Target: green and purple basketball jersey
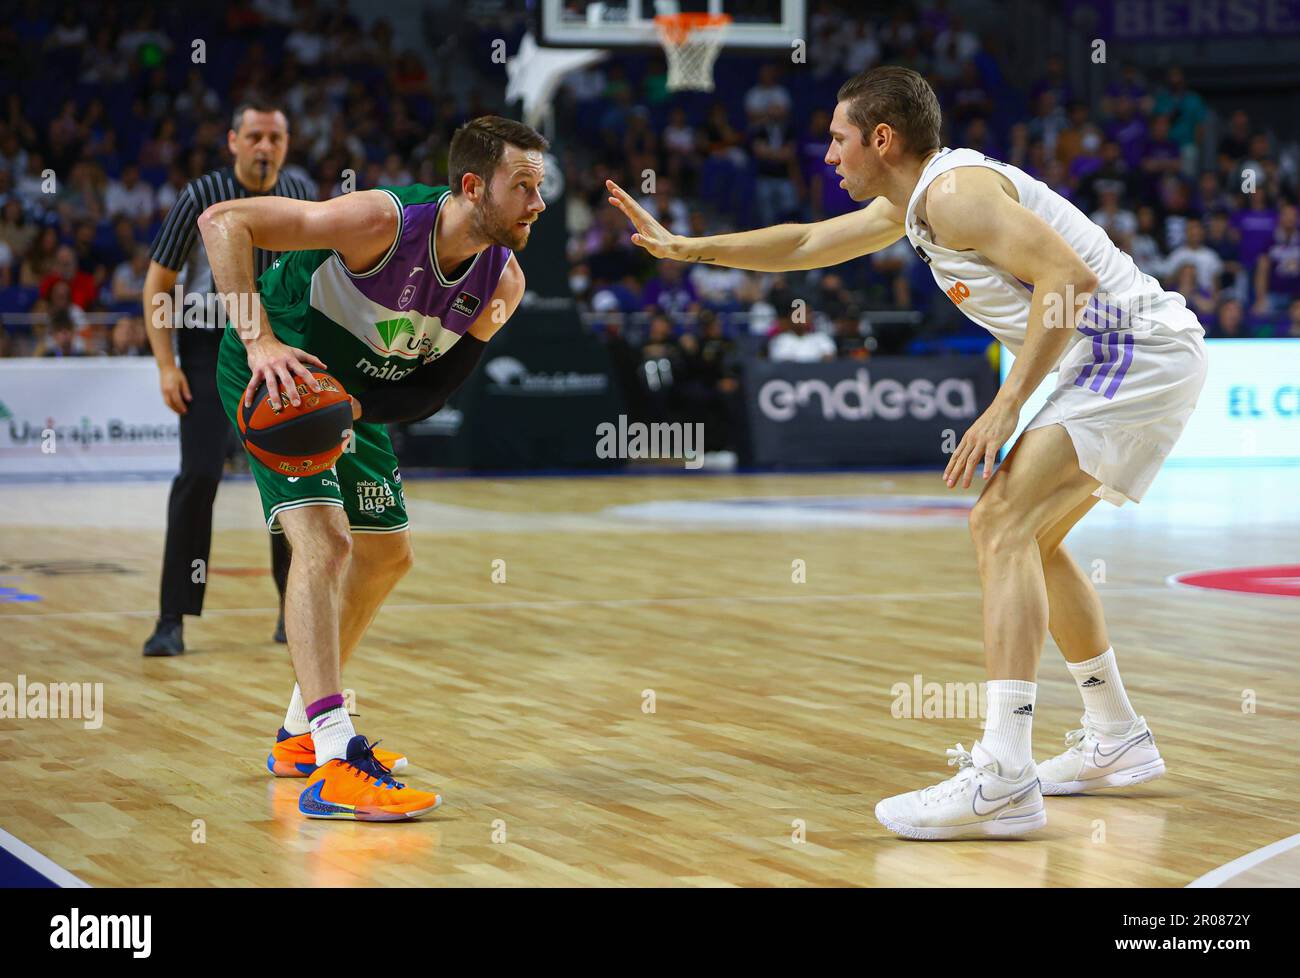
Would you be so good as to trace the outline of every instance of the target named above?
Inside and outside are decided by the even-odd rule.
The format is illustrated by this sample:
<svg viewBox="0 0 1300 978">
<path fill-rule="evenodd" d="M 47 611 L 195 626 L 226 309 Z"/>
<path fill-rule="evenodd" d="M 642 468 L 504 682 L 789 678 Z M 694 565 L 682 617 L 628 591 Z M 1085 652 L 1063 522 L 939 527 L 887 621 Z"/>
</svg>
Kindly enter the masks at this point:
<svg viewBox="0 0 1300 978">
<path fill-rule="evenodd" d="M 317 355 L 351 395 L 403 378 L 422 364 L 446 354 L 489 303 L 512 252 L 504 246 L 490 246 L 447 276 L 438 265 L 435 234 L 442 205 L 451 197 L 449 188 L 415 185 L 382 189 L 399 213 L 399 227 L 391 248 L 372 269 L 354 275 L 332 249 L 297 251 L 282 255 L 258 280 L 260 299 L 277 339 Z M 270 529 L 275 530 L 277 513 L 299 505 L 342 504 L 354 531 L 395 531 L 407 526 L 396 462 L 385 426 L 357 421 L 354 448 L 330 471 L 292 482 L 255 461 L 252 465 Z M 231 329 L 221 343 L 217 378 L 225 408 L 232 421 L 250 377 L 245 346 Z M 373 502 L 381 494 L 386 503 L 377 514 Z"/>
</svg>

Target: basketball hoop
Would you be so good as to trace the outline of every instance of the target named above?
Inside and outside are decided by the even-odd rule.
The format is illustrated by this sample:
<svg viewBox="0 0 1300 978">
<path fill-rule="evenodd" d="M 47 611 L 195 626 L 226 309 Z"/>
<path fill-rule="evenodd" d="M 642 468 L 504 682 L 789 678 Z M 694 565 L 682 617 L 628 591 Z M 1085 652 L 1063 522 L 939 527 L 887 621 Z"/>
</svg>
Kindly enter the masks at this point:
<svg viewBox="0 0 1300 978">
<path fill-rule="evenodd" d="M 656 28 L 667 59 L 668 74 L 666 88 L 671 91 L 692 90 L 713 91 L 714 85 L 712 69 L 733 18 L 727 14 L 680 13 L 655 16 Z"/>
</svg>

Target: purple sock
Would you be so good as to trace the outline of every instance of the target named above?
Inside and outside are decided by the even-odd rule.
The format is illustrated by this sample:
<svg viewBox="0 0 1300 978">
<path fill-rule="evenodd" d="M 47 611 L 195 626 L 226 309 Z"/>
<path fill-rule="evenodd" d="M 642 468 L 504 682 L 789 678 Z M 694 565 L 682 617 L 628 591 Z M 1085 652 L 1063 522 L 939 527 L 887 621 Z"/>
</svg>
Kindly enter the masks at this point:
<svg viewBox="0 0 1300 978">
<path fill-rule="evenodd" d="M 313 720 L 319 715 L 343 706 L 344 698 L 339 692 L 322 698 L 306 706 L 306 714 L 309 722 Z"/>
</svg>

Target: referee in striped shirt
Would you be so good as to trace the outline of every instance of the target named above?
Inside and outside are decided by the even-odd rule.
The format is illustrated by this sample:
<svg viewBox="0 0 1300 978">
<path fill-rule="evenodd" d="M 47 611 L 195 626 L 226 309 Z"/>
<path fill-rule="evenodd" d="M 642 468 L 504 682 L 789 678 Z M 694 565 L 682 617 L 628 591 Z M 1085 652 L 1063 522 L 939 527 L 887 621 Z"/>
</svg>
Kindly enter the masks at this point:
<svg viewBox="0 0 1300 978">
<path fill-rule="evenodd" d="M 159 367 L 161 393 L 167 405 L 180 416 L 181 466 L 171 486 L 160 592 L 160 617 L 144 648 L 145 656 L 169 656 L 183 653 L 182 615 L 201 615 L 210 552 L 213 506 L 229 443 L 230 426 L 218 396 L 215 377 L 222 326 L 219 305 L 206 300 L 215 291 L 206 254 L 195 222 L 208 206 L 226 200 L 269 195 L 305 200 L 316 196 L 302 180 L 280 173 L 288 151 L 289 135 L 286 115 L 275 105 L 248 101 L 236 109 L 226 141 L 234 163 L 190 181 L 169 212 L 153 244 L 144 290 L 144 315 L 152 351 Z M 281 609 L 289 562 L 288 547 L 282 535 L 271 535 L 272 573 L 280 594 Z M 201 297 L 202 323 L 194 322 L 193 298 L 170 319 L 174 286 L 184 270 L 183 295 Z M 255 266 L 258 277 L 273 263 L 278 253 L 255 249 Z M 157 328 L 155 315 L 161 304 L 163 322 L 176 322 L 176 328 Z M 274 637 L 283 643 L 283 610 Z"/>
</svg>

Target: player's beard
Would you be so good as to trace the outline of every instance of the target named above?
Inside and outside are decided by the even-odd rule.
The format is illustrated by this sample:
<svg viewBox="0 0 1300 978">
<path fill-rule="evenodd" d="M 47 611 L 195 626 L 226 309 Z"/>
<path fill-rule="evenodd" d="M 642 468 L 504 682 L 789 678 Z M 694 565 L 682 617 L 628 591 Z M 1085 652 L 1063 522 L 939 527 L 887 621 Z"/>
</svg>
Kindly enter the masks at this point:
<svg viewBox="0 0 1300 978">
<path fill-rule="evenodd" d="M 526 246 L 530 232 L 506 217 L 497 206 L 488 190 L 477 212 L 476 227 L 477 236 L 491 244 L 505 247 L 515 251 L 520 251 Z"/>
</svg>

